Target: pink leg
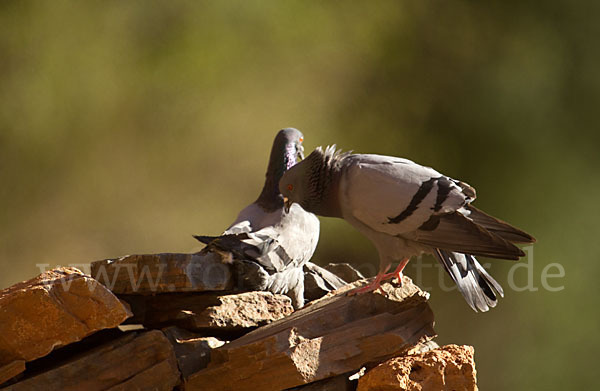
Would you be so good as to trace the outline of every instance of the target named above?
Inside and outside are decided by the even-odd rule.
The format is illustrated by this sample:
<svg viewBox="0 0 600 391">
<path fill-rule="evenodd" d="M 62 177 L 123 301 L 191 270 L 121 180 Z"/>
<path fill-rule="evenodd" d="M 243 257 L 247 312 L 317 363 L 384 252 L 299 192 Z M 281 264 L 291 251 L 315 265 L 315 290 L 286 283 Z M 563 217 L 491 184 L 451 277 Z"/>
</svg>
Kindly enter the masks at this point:
<svg viewBox="0 0 600 391">
<path fill-rule="evenodd" d="M 353 295 L 365 293 L 369 292 L 374 291 L 380 288 L 380 284 L 383 279 L 383 274 L 379 273 L 372 282 L 365 286 L 356 288 L 348 292 L 348 295 Z"/>
<path fill-rule="evenodd" d="M 384 270 L 380 270 L 376 277 L 372 282 L 365 286 L 356 288 L 348 292 L 348 295 L 353 295 L 365 293 L 369 292 L 374 291 L 380 288 L 381 281 L 385 280 L 386 273 L 389 269 L 390 265 L 387 265 Z"/>
<path fill-rule="evenodd" d="M 405 267 L 409 261 L 409 258 L 404 258 L 398 265 L 396 269 L 391 273 L 386 274 L 381 278 L 384 280 L 395 277 L 398 279 L 398 283 L 402 286 L 402 276 L 403 276 L 402 272 Z"/>
</svg>

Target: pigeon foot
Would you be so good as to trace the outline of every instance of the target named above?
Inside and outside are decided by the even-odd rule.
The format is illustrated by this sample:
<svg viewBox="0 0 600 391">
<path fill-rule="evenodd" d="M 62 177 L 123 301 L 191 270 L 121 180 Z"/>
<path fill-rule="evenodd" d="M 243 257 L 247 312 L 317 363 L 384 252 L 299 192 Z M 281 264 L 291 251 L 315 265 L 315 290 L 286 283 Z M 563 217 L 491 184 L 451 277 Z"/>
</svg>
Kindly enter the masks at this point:
<svg viewBox="0 0 600 391">
<path fill-rule="evenodd" d="M 385 274 L 382 276 L 381 280 L 385 280 L 394 278 L 395 277 L 397 278 L 399 286 L 401 287 L 402 285 L 403 270 L 406 266 L 409 260 L 409 258 L 404 258 L 398 265 L 396 269 L 393 272 Z"/>
<path fill-rule="evenodd" d="M 380 288 L 381 284 L 381 281 L 385 280 L 385 274 L 381 273 L 379 273 L 372 282 L 367 285 L 362 287 L 358 287 L 351 290 L 346 294 L 349 295 L 349 296 L 366 293 L 370 292 L 375 291 Z"/>
</svg>

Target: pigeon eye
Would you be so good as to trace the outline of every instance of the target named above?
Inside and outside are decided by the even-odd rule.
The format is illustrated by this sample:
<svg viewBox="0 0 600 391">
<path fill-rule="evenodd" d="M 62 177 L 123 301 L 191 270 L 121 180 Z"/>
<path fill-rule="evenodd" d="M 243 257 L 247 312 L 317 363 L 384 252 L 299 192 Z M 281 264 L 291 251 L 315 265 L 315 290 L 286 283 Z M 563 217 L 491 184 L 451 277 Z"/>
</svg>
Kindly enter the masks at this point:
<svg viewBox="0 0 600 391">
<path fill-rule="evenodd" d="M 303 137 L 300 137 L 299 140 L 300 143 L 304 142 L 303 141 Z"/>
<path fill-rule="evenodd" d="M 287 187 L 288 190 L 291 191 L 293 190 L 293 186 L 292 184 L 288 184 Z"/>
</svg>

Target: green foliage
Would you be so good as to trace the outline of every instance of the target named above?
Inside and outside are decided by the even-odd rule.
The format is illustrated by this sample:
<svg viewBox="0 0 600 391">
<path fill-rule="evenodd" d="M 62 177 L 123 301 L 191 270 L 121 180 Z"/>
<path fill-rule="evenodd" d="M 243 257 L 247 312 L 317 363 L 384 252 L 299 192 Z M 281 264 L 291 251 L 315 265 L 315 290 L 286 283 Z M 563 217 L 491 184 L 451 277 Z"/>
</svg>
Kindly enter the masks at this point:
<svg viewBox="0 0 600 391">
<path fill-rule="evenodd" d="M 493 261 L 492 274 L 506 287 L 506 297 L 488 314 L 473 314 L 456 291 L 445 293 L 437 285 L 437 269 L 424 269 L 424 281 L 430 284 L 441 342 L 474 344 L 482 390 L 588 389 L 594 386 L 593 355 L 598 347 L 597 276 L 600 272 L 598 231 L 598 195 L 600 191 L 597 106 L 600 99 L 599 5 L 554 0 L 546 2 L 396 1 L 360 2 L 276 2 L 4 1 L 0 4 L 0 251 L 0 288 L 38 274 L 36 264 L 65 265 L 133 253 L 198 250 L 191 233 L 219 234 L 260 191 L 273 136 L 281 127 L 294 126 L 305 132 L 307 153 L 318 145 L 336 143 L 343 149 L 403 156 L 434 167 L 478 188 L 477 206 L 536 235 L 533 272 L 538 291 L 515 292 L 506 285 L 511 262 Z M 321 263 L 346 261 L 365 266 L 377 264 L 377 254 L 368 242 L 341 221 L 325 219 L 316 259 Z M 543 268 L 554 261 L 564 265 L 566 278 L 551 280 L 565 289 L 551 293 L 539 285 Z M 519 270 L 517 285 L 523 286 L 527 277 Z"/>
</svg>

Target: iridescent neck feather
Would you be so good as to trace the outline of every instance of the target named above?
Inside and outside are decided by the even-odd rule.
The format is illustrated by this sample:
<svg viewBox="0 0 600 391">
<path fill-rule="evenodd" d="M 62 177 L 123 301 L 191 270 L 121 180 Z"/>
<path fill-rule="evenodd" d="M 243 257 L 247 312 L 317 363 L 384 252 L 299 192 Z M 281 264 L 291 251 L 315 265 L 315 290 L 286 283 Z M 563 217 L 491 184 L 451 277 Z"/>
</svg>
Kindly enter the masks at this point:
<svg viewBox="0 0 600 391">
<path fill-rule="evenodd" d="M 322 216 L 331 217 L 342 217 L 339 199 L 339 183 L 344 159 L 352 153 L 346 152 L 336 151 L 336 145 L 326 147 L 325 152 L 320 146 L 316 149 L 305 159 L 307 164 L 306 191 L 304 198 L 301 203 L 304 209 Z"/>
<path fill-rule="evenodd" d="M 289 141 L 282 145 L 274 144 L 271 153 L 268 168 L 266 174 L 266 179 L 261 193 L 256 201 L 264 210 L 270 212 L 283 207 L 283 198 L 279 191 L 278 185 L 283 173 L 291 167 L 296 164 L 297 152 L 296 141 Z"/>
</svg>

